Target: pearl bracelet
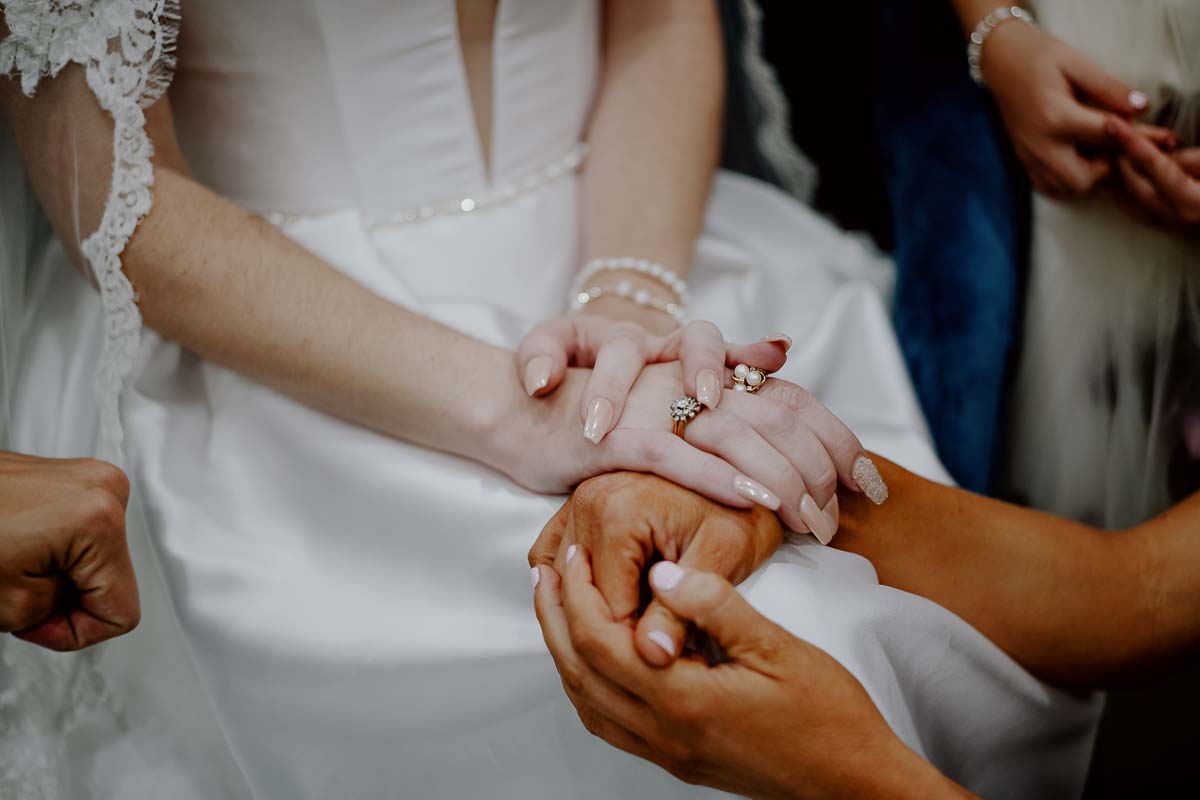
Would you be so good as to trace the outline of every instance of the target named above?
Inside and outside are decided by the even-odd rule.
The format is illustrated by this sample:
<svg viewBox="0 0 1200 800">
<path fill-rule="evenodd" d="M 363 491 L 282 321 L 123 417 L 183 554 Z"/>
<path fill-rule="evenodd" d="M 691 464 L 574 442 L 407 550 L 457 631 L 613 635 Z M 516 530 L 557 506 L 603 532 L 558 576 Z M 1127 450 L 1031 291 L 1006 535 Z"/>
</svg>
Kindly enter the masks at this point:
<svg viewBox="0 0 1200 800">
<path fill-rule="evenodd" d="M 967 59 L 971 78 L 976 84 L 981 86 L 985 85 L 981 67 L 981 60 L 983 44 L 991 33 L 1002 24 L 1010 20 L 1016 20 L 1032 25 L 1036 24 L 1034 16 L 1031 12 L 1017 5 L 1000 7 L 987 14 L 976 26 L 970 37 L 970 41 L 967 47 Z"/>
<path fill-rule="evenodd" d="M 590 261 L 585 265 L 578 278 L 577 285 L 580 289 L 598 273 L 604 271 L 631 270 L 648 276 L 672 290 L 678 298 L 678 305 L 685 305 L 687 301 L 687 284 L 673 271 L 658 263 L 639 258 L 623 257 L 619 258 L 597 258 Z"/>
<path fill-rule="evenodd" d="M 581 289 L 575 296 L 573 301 L 577 311 L 592 301 L 608 294 L 627 300 L 641 306 L 652 308 L 667 314 L 678 322 L 683 323 L 684 311 L 680 304 L 669 300 L 665 300 L 655 297 L 646 289 L 634 289 L 632 282 L 627 280 L 621 280 L 612 289 L 607 291 L 598 285 L 586 290 Z"/>
</svg>

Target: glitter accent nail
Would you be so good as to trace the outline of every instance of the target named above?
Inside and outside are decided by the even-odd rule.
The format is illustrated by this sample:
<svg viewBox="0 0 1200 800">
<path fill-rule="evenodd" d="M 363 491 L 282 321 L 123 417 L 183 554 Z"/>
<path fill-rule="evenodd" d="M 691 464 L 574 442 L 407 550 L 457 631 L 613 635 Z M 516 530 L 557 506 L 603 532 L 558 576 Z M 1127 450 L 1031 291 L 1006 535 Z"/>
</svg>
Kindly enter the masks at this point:
<svg viewBox="0 0 1200 800">
<path fill-rule="evenodd" d="M 878 469 L 871 459 L 865 455 L 861 455 L 854 463 L 852 474 L 856 484 L 874 504 L 881 505 L 889 498 L 889 489 Z"/>
</svg>

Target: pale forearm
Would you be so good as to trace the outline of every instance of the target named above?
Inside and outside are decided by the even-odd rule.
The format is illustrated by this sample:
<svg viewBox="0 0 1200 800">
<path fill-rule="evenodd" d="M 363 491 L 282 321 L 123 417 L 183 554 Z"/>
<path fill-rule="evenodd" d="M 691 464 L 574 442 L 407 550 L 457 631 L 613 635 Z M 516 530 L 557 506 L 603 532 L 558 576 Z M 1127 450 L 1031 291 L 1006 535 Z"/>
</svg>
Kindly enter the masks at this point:
<svg viewBox="0 0 1200 800">
<path fill-rule="evenodd" d="M 154 207 L 143 221 L 124 256 L 124 269 L 139 293 L 139 305 L 147 325 L 212 362 L 227 366 L 322 410 L 413 443 L 489 461 L 484 445 L 504 412 L 503 403 L 519 395 L 509 352 L 487 345 L 389 301 L 348 278 L 262 220 L 243 211 L 170 168 L 157 169 Z M 453 381 L 439 378 L 452 372 Z"/>
<path fill-rule="evenodd" d="M 683 276 L 690 267 L 695 239 L 699 235 L 719 149 L 724 76 L 719 24 L 715 4 L 690 0 L 646 3 L 642 0 L 611 0 L 606 4 L 603 73 L 588 138 L 591 149 L 583 179 L 584 258 L 633 255 L 660 262 Z"/>
<path fill-rule="evenodd" d="M 415 443 L 475 458 L 497 467 L 493 431 L 524 396 L 512 372 L 512 354 L 482 343 L 391 302 L 361 286 L 272 227 L 193 181 L 176 143 L 167 99 L 147 110 L 147 131 L 156 146 L 154 203 L 122 252 L 122 268 L 137 293 L 139 308 L 147 325 L 201 356 L 277 388 L 321 410 Z M 76 265 L 84 269 L 78 243 L 97 227 L 109 189 L 112 156 L 111 121 L 95 102 L 78 67 L 69 67 L 56 79 L 42 82 L 35 99 L 24 98 L 12 83 L 0 79 L 0 109 L 13 132 L 42 205 Z"/>
</svg>

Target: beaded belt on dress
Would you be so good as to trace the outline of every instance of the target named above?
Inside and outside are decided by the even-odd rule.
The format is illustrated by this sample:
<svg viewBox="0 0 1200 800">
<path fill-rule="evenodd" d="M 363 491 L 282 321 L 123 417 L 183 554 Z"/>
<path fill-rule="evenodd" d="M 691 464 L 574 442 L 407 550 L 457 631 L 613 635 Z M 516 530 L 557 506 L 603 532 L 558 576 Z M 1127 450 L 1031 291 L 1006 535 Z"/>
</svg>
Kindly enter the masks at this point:
<svg viewBox="0 0 1200 800">
<path fill-rule="evenodd" d="M 467 214 L 503 204 L 552 182 L 563 176 L 574 172 L 581 166 L 587 155 L 588 147 L 587 143 L 580 143 L 564 156 L 549 163 L 517 180 L 503 186 L 487 189 L 477 194 L 434 205 L 427 205 L 403 210 L 383 218 L 373 218 L 362 214 L 365 227 L 372 230 L 427 221 L 435 218 Z M 265 219 L 276 226 L 286 226 L 307 219 L 322 216 L 336 212 L 298 213 L 270 211 L 261 213 Z"/>
</svg>

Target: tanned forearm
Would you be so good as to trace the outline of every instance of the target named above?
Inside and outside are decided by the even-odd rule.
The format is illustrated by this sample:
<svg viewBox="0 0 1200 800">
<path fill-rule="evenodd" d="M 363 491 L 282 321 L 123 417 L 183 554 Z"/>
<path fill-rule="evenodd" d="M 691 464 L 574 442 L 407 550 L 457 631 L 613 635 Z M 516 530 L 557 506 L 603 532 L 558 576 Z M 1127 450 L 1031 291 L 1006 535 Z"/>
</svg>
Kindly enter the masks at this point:
<svg viewBox="0 0 1200 800">
<path fill-rule="evenodd" d="M 583 178 L 583 259 L 631 255 L 659 262 L 684 277 L 690 269 L 695 241 L 700 232 L 712 180 L 718 160 L 724 92 L 724 64 L 716 4 L 681 0 L 647 3 L 642 0 L 610 0 L 605 5 L 602 72 L 600 90 L 587 136 L 591 148 Z M 663 288 L 633 272 L 625 276 L 661 296 Z"/>
<path fill-rule="evenodd" d="M 882 583 L 928 597 L 964 618 L 1034 674 L 1053 683 L 1081 687 L 1104 686 L 1188 653 L 1200 643 L 1200 536 L 1200 495 L 1151 522 L 1125 533 L 1102 532 L 1076 523 L 923 480 L 880 458 L 876 459 L 892 491 L 888 503 L 875 508 L 857 494 L 842 492 L 842 522 L 834 546 L 866 556 L 875 566 Z"/>
</svg>

